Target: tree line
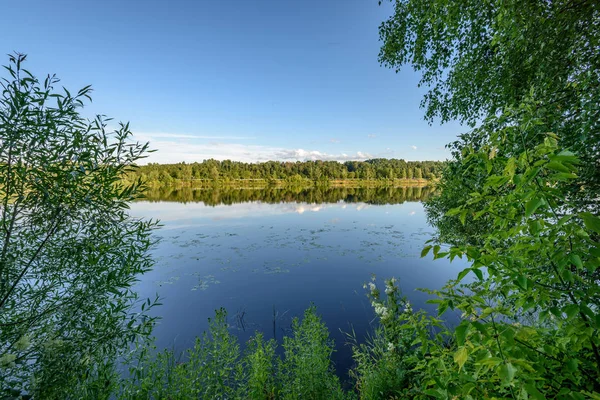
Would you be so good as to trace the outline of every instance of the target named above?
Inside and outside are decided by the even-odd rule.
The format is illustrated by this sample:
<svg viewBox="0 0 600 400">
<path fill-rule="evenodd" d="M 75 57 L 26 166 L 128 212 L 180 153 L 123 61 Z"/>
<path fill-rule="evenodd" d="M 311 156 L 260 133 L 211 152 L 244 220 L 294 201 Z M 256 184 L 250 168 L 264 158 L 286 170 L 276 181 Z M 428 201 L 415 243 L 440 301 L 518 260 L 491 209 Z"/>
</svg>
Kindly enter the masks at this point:
<svg viewBox="0 0 600 400">
<path fill-rule="evenodd" d="M 180 181 L 205 180 L 217 181 L 228 180 L 250 180 L 254 179 L 299 181 L 307 179 L 312 181 L 357 179 L 364 180 L 392 180 L 397 179 L 420 180 L 434 180 L 440 176 L 445 164 L 441 161 L 407 161 L 400 159 L 385 159 L 379 158 L 362 161 L 347 161 L 343 163 L 336 161 L 306 161 L 288 162 L 272 161 L 257 163 L 250 163 L 227 160 L 221 161 L 211 159 L 200 162 L 188 163 L 163 164 L 151 163 L 141 166 L 130 173 L 129 179 L 140 178 L 150 185 L 168 185 Z"/>
</svg>

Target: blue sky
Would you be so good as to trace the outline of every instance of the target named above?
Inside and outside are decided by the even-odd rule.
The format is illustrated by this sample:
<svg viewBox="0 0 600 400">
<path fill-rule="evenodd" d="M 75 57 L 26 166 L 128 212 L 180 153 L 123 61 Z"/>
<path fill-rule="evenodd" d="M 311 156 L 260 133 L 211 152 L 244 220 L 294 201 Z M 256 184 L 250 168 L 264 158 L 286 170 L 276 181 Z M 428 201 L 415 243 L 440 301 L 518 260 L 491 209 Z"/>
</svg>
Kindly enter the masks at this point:
<svg viewBox="0 0 600 400">
<path fill-rule="evenodd" d="M 391 4 L 378 5 L 377 0 L 132 0 L 74 1 L 23 0 L 3 3 L 0 19 L 0 53 L 5 54 L 16 51 L 28 54 L 27 68 L 40 77 L 55 72 L 67 88 L 74 90 L 91 83 L 94 89 L 93 103 L 85 108 L 86 116 L 101 113 L 130 123 L 137 139 L 150 142 L 157 151 L 150 160 L 158 162 L 196 161 L 211 158 L 246 161 L 324 159 L 348 160 L 381 157 L 414 160 L 440 160 L 450 156 L 443 146 L 468 129 L 456 123 L 429 125 L 423 118 L 424 111 L 418 107 L 425 89 L 417 87 L 419 76 L 408 66 L 398 74 L 379 65 L 377 58 L 379 49 L 378 26 L 392 12 Z"/>
</svg>

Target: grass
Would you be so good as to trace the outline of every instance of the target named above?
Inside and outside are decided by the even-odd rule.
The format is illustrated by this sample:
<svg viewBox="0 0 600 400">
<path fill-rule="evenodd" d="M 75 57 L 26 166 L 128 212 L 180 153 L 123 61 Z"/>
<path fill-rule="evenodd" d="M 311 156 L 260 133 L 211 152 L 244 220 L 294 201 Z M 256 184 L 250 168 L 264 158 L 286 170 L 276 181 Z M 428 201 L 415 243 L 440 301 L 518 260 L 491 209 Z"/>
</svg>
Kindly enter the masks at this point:
<svg viewBox="0 0 600 400">
<path fill-rule="evenodd" d="M 215 317 L 209 321 L 209 331 L 196 340 L 196 344 L 181 357 L 177 357 L 173 351 L 167 350 L 155 354 L 152 348 L 142 347 L 130 361 L 129 376 L 122 379 L 116 390 L 115 398 L 123 400 L 172 399 L 337 399 L 355 398 L 353 393 L 344 393 L 331 363 L 333 343 L 329 338 L 329 333 L 314 307 L 309 307 L 301 320 L 297 318 L 292 322 L 292 335 L 283 339 L 283 357 L 277 356 L 277 343 L 273 340 L 266 341 L 262 333 L 258 333 L 248 342 L 246 350 L 242 353 L 236 337 L 229 332 L 226 320 L 226 310 L 217 310 Z"/>
<path fill-rule="evenodd" d="M 155 347 L 148 344 L 140 344 L 121 364 L 127 367 L 126 373 L 119 375 L 115 364 L 104 366 L 78 384 L 58 391 L 47 399 L 159 400 L 210 399 L 290 400 L 301 399 L 361 399 L 372 400 L 409 398 L 414 396 L 419 380 L 414 370 L 414 341 L 419 331 L 409 321 L 416 321 L 421 312 L 413 313 L 408 302 L 401 296 L 394 279 L 386 282 L 384 299 L 373 282 L 369 283 L 368 294 L 380 322 L 370 339 L 362 344 L 354 335 L 348 335 L 353 351 L 354 364 L 350 372 L 354 386 L 345 391 L 335 373 L 331 357 L 334 351 L 334 344 L 325 325 L 314 306 L 309 307 L 301 317 L 293 320 L 290 335 L 283 338 L 281 346 L 274 340 L 265 340 L 263 333 L 257 332 L 247 343 L 243 352 L 235 336 L 230 333 L 227 321 L 227 312 L 223 309 L 217 310 L 214 318 L 210 318 L 208 332 L 197 338 L 193 347 L 181 355 L 169 350 L 157 351 Z"/>
</svg>

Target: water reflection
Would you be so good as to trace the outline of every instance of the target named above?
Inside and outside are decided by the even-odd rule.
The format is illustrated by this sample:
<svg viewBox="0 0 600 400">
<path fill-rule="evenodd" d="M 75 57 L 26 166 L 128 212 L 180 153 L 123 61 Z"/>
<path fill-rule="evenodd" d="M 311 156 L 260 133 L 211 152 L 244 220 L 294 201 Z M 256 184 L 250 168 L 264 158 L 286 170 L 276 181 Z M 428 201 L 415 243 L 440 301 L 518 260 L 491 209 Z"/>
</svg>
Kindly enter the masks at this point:
<svg viewBox="0 0 600 400">
<path fill-rule="evenodd" d="M 278 188 L 274 187 L 262 188 L 230 188 L 226 187 L 206 188 L 182 188 L 166 187 L 150 190 L 146 197 L 146 201 L 161 201 L 187 203 L 192 202 L 201 202 L 207 205 L 232 204 L 258 201 L 271 204 L 285 202 L 324 203 L 336 203 L 342 201 L 346 203 L 352 203 L 361 202 L 371 204 L 401 204 L 407 201 L 425 201 L 431 196 L 434 190 L 431 186 L 414 186 L 410 187 L 387 187 L 353 188 L 338 187 L 322 188 L 296 188 L 284 187 Z"/>
<path fill-rule="evenodd" d="M 235 219 L 242 220 L 249 218 L 258 219 L 270 217 L 281 216 L 288 214 L 308 215 L 320 212 L 332 212 L 336 209 L 360 212 L 376 206 L 371 204 L 363 203 L 308 203 L 276 203 L 272 204 L 255 201 L 244 203 L 238 203 L 229 205 L 223 204 L 208 206 L 203 203 L 186 203 L 168 202 L 139 202 L 135 204 L 134 209 L 138 213 L 160 219 L 164 226 L 161 230 L 167 230 L 189 226 L 197 226 L 214 223 L 221 220 L 231 220 Z M 411 215 L 415 215 L 413 210 Z"/>
<path fill-rule="evenodd" d="M 347 337 L 341 331 L 354 331 L 362 338 L 372 329 L 373 313 L 362 286 L 374 274 L 381 278 L 399 277 L 401 287 L 415 307 L 433 311 L 433 306 L 425 303 L 428 296 L 414 289 L 421 287 L 438 288 L 465 266 L 460 259 L 451 264 L 446 260 L 420 259 L 420 251 L 434 231 L 427 225 L 422 204 L 416 200 L 432 194 L 429 188 L 374 188 L 369 189 L 337 189 L 289 192 L 283 189 L 218 191 L 190 190 L 170 191 L 166 197 L 132 204 L 132 212 L 138 216 L 160 219 L 165 226 L 157 233 L 162 240 L 155 250 L 156 268 L 142 278 L 137 288 L 142 297 L 162 296 L 164 305 L 155 311 L 163 318 L 155 331 L 158 346 L 183 350 L 193 344 L 193 339 L 207 328 L 207 320 L 217 308 L 224 307 L 230 312 L 230 324 L 243 344 L 257 329 L 279 340 L 289 327 L 293 317 L 298 316 L 313 302 L 327 324 L 336 343 L 334 359 L 341 376 L 351 364 L 351 349 L 343 344 Z M 274 311 L 278 316 L 274 333 L 273 320 Z M 235 315 L 244 315 L 243 325 Z M 187 203 L 174 201 L 181 198 L 188 199 Z"/>
</svg>

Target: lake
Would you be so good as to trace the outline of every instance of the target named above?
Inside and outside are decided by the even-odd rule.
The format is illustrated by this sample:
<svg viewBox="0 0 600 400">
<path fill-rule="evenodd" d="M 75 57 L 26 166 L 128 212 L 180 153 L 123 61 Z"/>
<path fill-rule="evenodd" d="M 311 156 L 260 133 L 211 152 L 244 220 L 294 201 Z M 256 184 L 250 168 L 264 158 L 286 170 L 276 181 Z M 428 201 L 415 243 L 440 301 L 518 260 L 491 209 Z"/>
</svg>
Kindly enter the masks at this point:
<svg viewBox="0 0 600 400">
<path fill-rule="evenodd" d="M 466 266 L 465 262 L 420 258 L 420 252 L 434 232 L 427 222 L 421 201 L 431 196 L 432 188 L 410 187 L 406 188 L 330 189 L 179 189 L 166 189 L 150 192 L 147 200 L 131 204 L 132 215 L 160 220 L 163 225 L 156 233 L 160 240 L 154 251 L 156 265 L 153 271 L 143 276 L 137 288 L 142 298 L 160 295 L 163 305 L 152 311 L 162 317 L 154 331 L 157 346 L 181 351 L 193 345 L 194 338 L 207 329 L 207 320 L 220 307 L 226 308 L 231 329 L 243 344 L 257 330 L 263 331 L 267 339 L 275 336 L 280 343 L 283 335 L 289 333 L 292 318 L 300 316 L 312 302 L 316 305 L 336 343 L 333 359 L 339 375 L 343 377 L 352 363 L 350 346 L 345 346 L 347 332 L 354 331 L 360 340 L 373 330 L 374 314 L 362 285 L 375 274 L 381 285 L 383 279 L 396 277 L 404 294 L 410 299 L 414 308 L 434 312 L 435 307 L 425 303 L 429 296 L 415 289 L 422 287 L 439 288 Z"/>
</svg>

